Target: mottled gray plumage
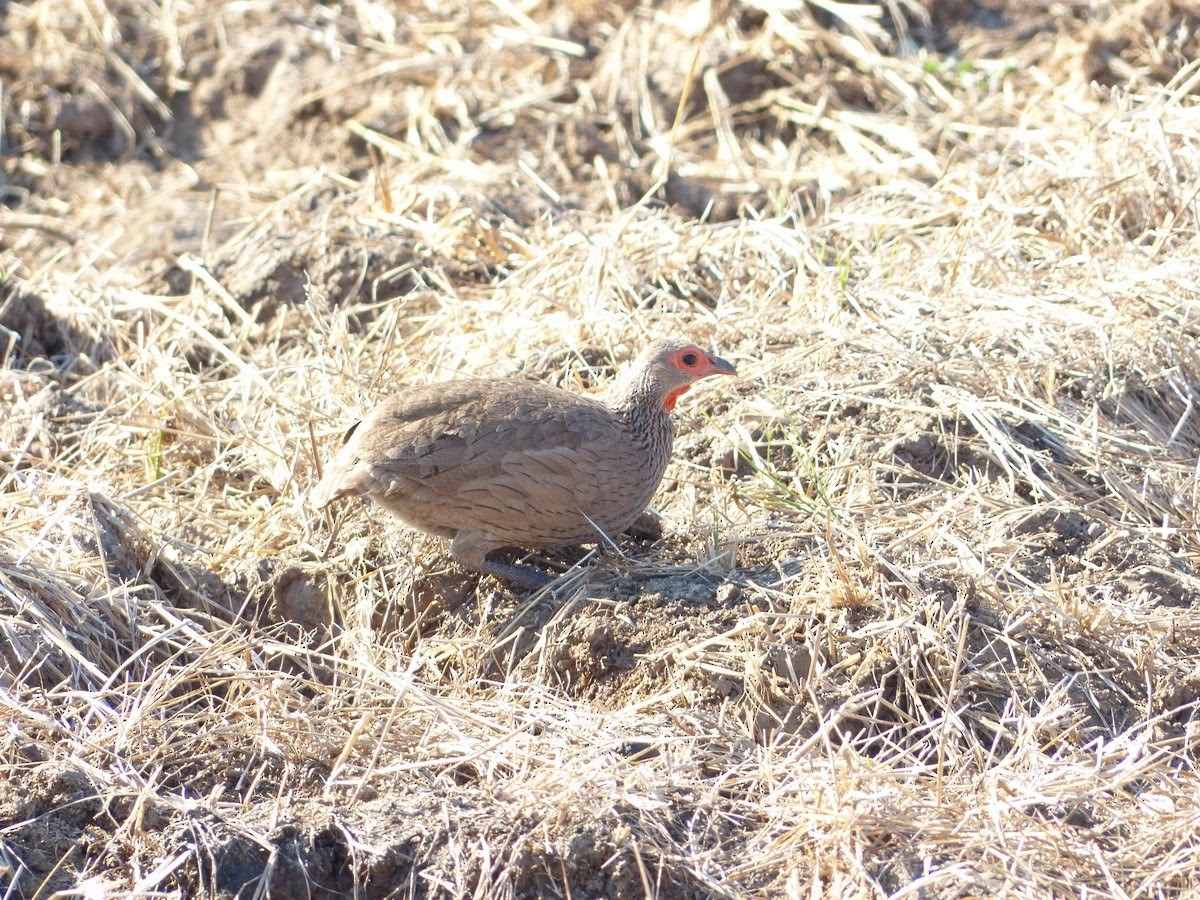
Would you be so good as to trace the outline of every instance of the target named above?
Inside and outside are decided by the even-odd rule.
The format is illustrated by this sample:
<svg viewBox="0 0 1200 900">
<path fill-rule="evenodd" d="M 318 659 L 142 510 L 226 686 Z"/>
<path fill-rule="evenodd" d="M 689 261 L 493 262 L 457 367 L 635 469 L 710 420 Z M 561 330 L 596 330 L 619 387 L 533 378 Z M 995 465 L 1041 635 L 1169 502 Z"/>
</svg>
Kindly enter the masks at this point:
<svg viewBox="0 0 1200 900">
<path fill-rule="evenodd" d="M 527 586 L 540 585 L 549 579 L 534 570 L 488 559 L 489 552 L 504 547 L 535 548 L 579 543 L 619 534 L 631 526 L 652 499 L 669 460 L 673 437 L 671 413 L 676 398 L 698 379 L 715 374 L 734 374 L 733 365 L 683 341 L 657 341 L 644 350 L 605 396 L 595 399 L 536 383 L 514 380 L 466 379 L 408 388 L 383 401 L 347 434 L 345 445 L 332 461 L 309 499 L 318 508 L 343 495 L 364 495 L 420 530 L 452 539 L 451 552 L 466 568 L 492 573 Z"/>
</svg>

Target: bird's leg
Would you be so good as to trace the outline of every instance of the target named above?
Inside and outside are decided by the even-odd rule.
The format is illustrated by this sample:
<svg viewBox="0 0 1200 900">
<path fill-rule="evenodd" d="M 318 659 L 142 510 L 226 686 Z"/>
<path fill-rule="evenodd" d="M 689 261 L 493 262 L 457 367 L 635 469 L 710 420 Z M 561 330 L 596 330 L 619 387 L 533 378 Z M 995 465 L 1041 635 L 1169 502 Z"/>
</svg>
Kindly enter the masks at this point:
<svg viewBox="0 0 1200 900">
<path fill-rule="evenodd" d="M 661 539 L 663 535 L 663 523 L 658 514 L 645 509 L 624 532 L 638 540 L 653 542 Z"/>
<path fill-rule="evenodd" d="M 521 589 L 536 590 L 552 582 L 552 578 L 534 569 L 516 564 L 503 562 L 489 558 L 489 553 L 499 547 L 481 531 L 459 531 L 451 543 L 451 553 L 455 560 L 466 569 L 492 575 L 508 582 Z"/>
</svg>

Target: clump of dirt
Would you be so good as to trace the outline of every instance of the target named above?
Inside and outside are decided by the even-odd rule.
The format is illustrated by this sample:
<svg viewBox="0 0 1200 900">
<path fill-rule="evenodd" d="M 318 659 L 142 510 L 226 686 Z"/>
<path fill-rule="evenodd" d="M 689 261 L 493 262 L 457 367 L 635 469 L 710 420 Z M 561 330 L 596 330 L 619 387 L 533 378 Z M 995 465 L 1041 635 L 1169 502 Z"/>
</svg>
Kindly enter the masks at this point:
<svg viewBox="0 0 1200 900">
<path fill-rule="evenodd" d="M 561 634 L 546 630 L 542 635 L 549 645 L 544 661 L 553 678 L 557 678 L 569 695 L 583 699 L 595 699 L 617 686 L 623 675 L 633 668 L 637 647 L 631 645 L 635 638 L 634 626 L 625 621 L 583 616 L 574 617 Z"/>
<path fill-rule="evenodd" d="M 72 889 L 94 865 L 95 854 L 104 852 L 114 826 L 119 824 L 106 802 L 108 791 L 93 782 L 83 770 L 66 761 L 54 760 L 5 772 L 3 798 L 0 802 L 0 822 L 5 828 L 6 888 L 21 896 L 31 896 L 39 891 Z"/>
<path fill-rule="evenodd" d="M 68 318 L 49 309 L 43 298 L 17 287 L 8 292 L 0 306 L 0 334 L 5 334 L 12 339 L 8 349 L 15 354 L 8 364 L 16 368 L 27 368 L 37 360 L 57 361 L 65 367 L 70 367 L 70 361 L 79 356 L 86 357 L 89 362 L 106 360 L 110 355 L 109 349 Z"/>
</svg>

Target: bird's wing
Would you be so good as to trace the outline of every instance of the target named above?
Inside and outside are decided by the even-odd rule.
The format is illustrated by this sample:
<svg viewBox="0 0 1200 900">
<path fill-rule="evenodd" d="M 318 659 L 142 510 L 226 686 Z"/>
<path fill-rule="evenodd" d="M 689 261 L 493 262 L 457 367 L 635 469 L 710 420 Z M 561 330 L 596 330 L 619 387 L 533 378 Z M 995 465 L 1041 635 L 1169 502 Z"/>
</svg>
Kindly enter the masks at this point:
<svg viewBox="0 0 1200 900">
<path fill-rule="evenodd" d="M 407 482 L 417 482 L 438 494 L 480 504 L 589 506 L 604 493 L 604 472 L 613 464 L 609 458 L 628 444 L 620 425 L 606 408 L 594 400 L 533 383 L 465 380 L 411 388 L 397 393 L 376 407 L 352 432 L 313 494 L 317 505 L 346 493 L 388 494 L 403 490 Z"/>
<path fill-rule="evenodd" d="M 479 455 L 486 462 L 454 489 L 454 499 L 496 526 L 518 527 L 517 523 L 528 520 L 542 537 L 556 534 L 565 541 L 593 531 L 586 519 L 593 516 L 593 527 L 608 528 L 611 507 L 621 508 L 628 504 L 620 495 L 626 492 L 612 478 L 613 471 L 637 465 L 635 461 L 619 462 L 628 455 L 629 441 L 618 422 L 603 408 L 596 409 L 590 404 L 557 405 L 545 414 L 510 418 L 480 445 L 491 445 Z"/>
</svg>

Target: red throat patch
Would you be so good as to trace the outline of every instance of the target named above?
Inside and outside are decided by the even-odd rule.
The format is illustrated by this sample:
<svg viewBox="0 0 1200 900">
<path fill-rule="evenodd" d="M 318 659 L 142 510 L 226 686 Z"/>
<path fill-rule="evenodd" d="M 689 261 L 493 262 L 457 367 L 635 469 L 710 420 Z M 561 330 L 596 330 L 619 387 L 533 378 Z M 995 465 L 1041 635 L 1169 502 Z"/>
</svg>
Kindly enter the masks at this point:
<svg viewBox="0 0 1200 900">
<path fill-rule="evenodd" d="M 666 411 L 673 411 L 679 397 L 685 393 L 690 389 L 690 385 L 685 385 L 672 390 L 667 396 L 664 404 Z"/>
</svg>

